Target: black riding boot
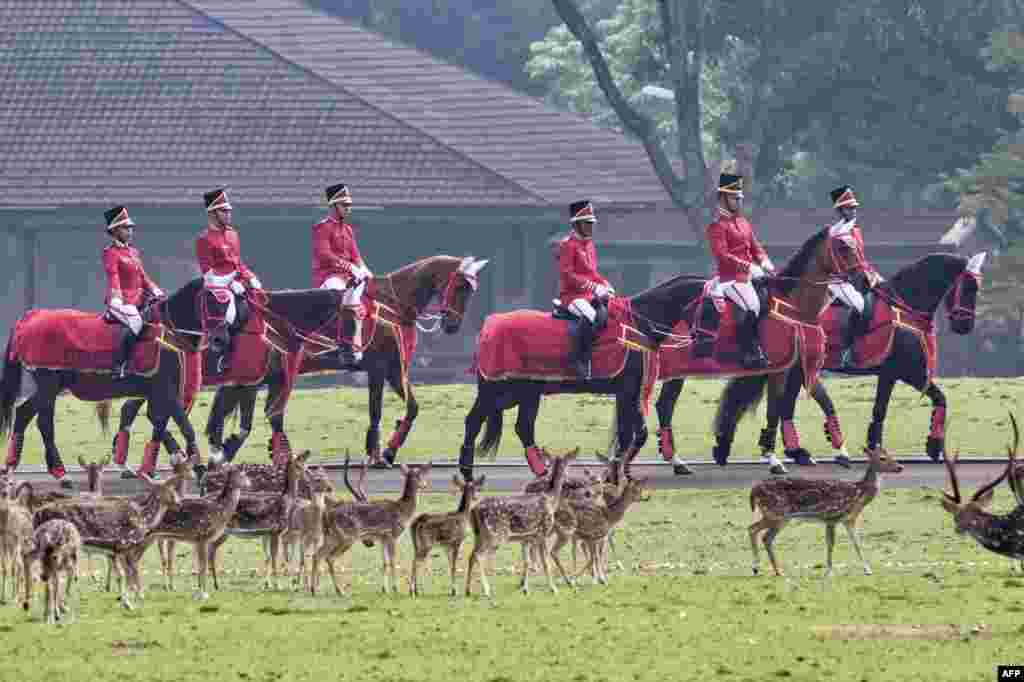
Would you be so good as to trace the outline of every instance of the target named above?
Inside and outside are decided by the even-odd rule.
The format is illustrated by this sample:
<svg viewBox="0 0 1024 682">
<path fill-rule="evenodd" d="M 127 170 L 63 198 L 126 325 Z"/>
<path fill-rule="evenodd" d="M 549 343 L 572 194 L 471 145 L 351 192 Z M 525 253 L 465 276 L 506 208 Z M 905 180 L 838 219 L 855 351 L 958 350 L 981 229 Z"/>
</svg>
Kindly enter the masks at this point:
<svg viewBox="0 0 1024 682">
<path fill-rule="evenodd" d="M 591 360 L 594 337 L 594 328 L 588 319 L 582 317 L 575 319 L 575 324 L 571 327 L 573 350 L 571 361 L 572 367 L 580 380 L 589 380 L 591 375 Z"/>
<path fill-rule="evenodd" d="M 341 337 L 338 341 L 338 349 L 332 354 L 339 367 L 344 368 L 355 368 L 358 364 L 355 357 L 354 348 L 351 341 L 354 337 L 356 332 L 356 319 L 345 314 L 341 321 Z"/>
<path fill-rule="evenodd" d="M 235 300 L 236 310 L 236 318 L 234 322 L 226 328 L 226 340 L 221 354 L 218 359 L 218 372 L 225 372 L 229 370 L 231 365 L 231 360 L 235 345 L 235 340 L 238 334 L 243 331 L 249 319 L 250 314 L 250 310 L 248 302 L 243 296 L 236 296 Z"/>
<path fill-rule="evenodd" d="M 694 330 L 694 346 L 692 357 L 696 359 L 709 358 L 713 356 L 715 342 L 718 332 L 720 319 L 717 308 L 712 297 L 708 296 L 702 302 Z"/>
<path fill-rule="evenodd" d="M 864 296 L 864 308 L 863 315 L 854 308 L 850 308 L 849 316 L 843 335 L 843 350 L 841 358 L 841 367 L 854 367 L 857 362 L 854 352 L 854 345 L 857 339 L 866 332 L 872 315 L 873 291 L 868 291 Z"/>
<path fill-rule="evenodd" d="M 748 311 L 741 311 L 738 329 L 741 338 L 742 358 L 742 366 L 747 369 L 765 369 L 768 365 L 768 361 L 759 341 L 758 316 Z"/>
<path fill-rule="evenodd" d="M 131 353 L 137 337 L 131 329 L 126 325 L 121 325 L 118 343 L 113 355 L 112 374 L 114 379 L 125 379 L 129 374 L 129 368 L 131 361 Z"/>
</svg>

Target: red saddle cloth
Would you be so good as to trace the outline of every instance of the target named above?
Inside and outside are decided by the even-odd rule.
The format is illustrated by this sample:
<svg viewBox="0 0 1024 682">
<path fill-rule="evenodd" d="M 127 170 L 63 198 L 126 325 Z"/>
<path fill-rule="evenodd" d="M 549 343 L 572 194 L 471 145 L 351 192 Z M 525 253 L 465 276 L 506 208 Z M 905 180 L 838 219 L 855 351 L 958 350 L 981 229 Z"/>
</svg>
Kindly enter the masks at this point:
<svg viewBox="0 0 1024 682">
<path fill-rule="evenodd" d="M 784 370 L 793 365 L 799 347 L 805 374 L 805 387 L 813 387 L 824 361 L 826 344 L 824 331 L 820 326 L 803 324 L 787 314 L 787 303 L 773 297 L 769 302 L 768 313 L 761 318 L 759 329 L 759 340 L 769 362 L 767 369 L 748 370 L 740 364 L 742 352 L 737 340 L 737 333 L 732 304 L 720 308 L 720 325 L 713 355 L 708 358 L 694 358 L 692 354 L 691 321 L 684 319 L 673 328 L 673 337 L 661 343 L 659 378 L 664 381 L 693 376 L 735 376 L 774 373 Z M 699 310 L 699 300 L 695 309 Z"/>
<path fill-rule="evenodd" d="M 928 381 L 933 377 L 937 358 L 936 333 L 930 320 L 918 314 L 909 314 L 892 304 L 881 296 L 877 296 L 874 303 L 871 323 L 867 327 L 867 332 L 855 339 L 853 353 L 854 367 L 865 369 L 880 366 L 890 354 L 897 329 L 901 329 L 917 337 L 927 361 Z M 820 318 L 825 331 L 827 342 L 826 368 L 837 368 L 841 366 L 844 329 L 848 319 L 848 312 L 831 305 Z"/>
<path fill-rule="evenodd" d="M 110 372 L 114 353 L 120 334 L 120 322 L 106 322 L 101 314 L 67 309 L 36 309 L 29 312 L 15 324 L 12 354 L 27 367 L 95 372 Z M 145 325 L 141 337 L 134 346 L 130 366 L 133 374 L 150 375 L 158 369 L 159 347 L 156 339 L 164 333 L 161 325 Z"/>
<path fill-rule="evenodd" d="M 568 321 L 554 318 L 551 313 L 533 310 L 519 310 L 492 315 L 487 318 L 479 335 L 476 368 L 483 377 L 490 381 L 525 379 L 556 382 L 577 380 L 575 373 L 569 366 L 571 346 Z M 608 324 L 594 342 L 591 369 L 593 379 L 605 379 L 617 377 L 624 369 L 630 344 L 643 345 L 643 341 L 632 328 L 628 302 L 623 299 L 612 299 L 609 308 Z"/>
</svg>

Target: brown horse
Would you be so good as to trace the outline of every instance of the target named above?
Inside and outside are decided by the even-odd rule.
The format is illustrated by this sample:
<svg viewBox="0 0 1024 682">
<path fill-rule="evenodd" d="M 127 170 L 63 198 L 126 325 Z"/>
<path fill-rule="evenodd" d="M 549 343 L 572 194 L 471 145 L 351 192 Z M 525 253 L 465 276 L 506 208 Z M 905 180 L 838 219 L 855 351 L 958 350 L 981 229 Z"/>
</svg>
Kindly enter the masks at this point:
<svg viewBox="0 0 1024 682">
<path fill-rule="evenodd" d="M 368 279 L 367 318 L 363 335 L 364 341 L 363 357 L 357 370 L 368 374 L 370 424 L 366 437 L 367 456 L 377 466 L 390 467 L 408 436 L 419 410 L 408 377 L 409 362 L 414 351 L 418 319 L 427 312 L 428 305 L 437 296 L 440 300 L 440 326 L 447 334 L 459 332 L 470 298 L 477 288 L 479 273 L 488 261 L 439 255 L 417 261 L 386 275 Z M 206 431 L 211 449 L 210 462 L 232 461 L 251 431 L 258 385 L 220 386 L 212 404 Z M 336 326 L 319 324 L 301 339 L 306 349 L 298 374 L 344 371 L 333 352 L 337 348 Z M 405 415 L 397 424 L 384 452 L 380 452 L 380 424 L 385 381 L 406 404 Z M 266 411 L 273 432 L 269 446 L 272 457 L 291 451 L 284 429 L 284 408 Z M 129 401 L 122 407 L 119 436 L 124 440 L 143 401 Z M 237 409 L 240 413 L 240 432 L 223 439 L 224 421 Z M 268 409 L 275 399 L 272 386 L 267 398 Z"/>
<path fill-rule="evenodd" d="M 150 404 L 150 419 L 153 425 L 152 442 L 162 441 L 168 420 L 173 418 L 186 439 L 189 453 L 198 464 L 198 450 L 195 433 L 188 419 L 181 397 L 186 378 L 188 354 L 195 356 L 201 336 L 196 332 L 200 327 L 195 299 L 202 281 L 198 280 L 187 285 L 167 299 L 153 300 L 142 312 L 146 325 L 162 324 L 164 333 L 157 341 L 157 366 L 152 376 L 132 375 L 122 380 L 114 380 L 108 372 L 60 368 L 26 367 L 12 345 L 16 334 L 12 332 L 5 357 L 3 378 L 0 382 L 0 437 L 11 431 L 5 469 L 13 470 L 19 465 L 25 432 L 34 417 L 43 440 L 48 471 L 66 488 L 71 488 L 55 440 L 54 416 L 56 397 L 66 389 L 81 400 L 99 402 L 98 415 L 105 432 L 110 398 L 140 396 Z"/>
</svg>

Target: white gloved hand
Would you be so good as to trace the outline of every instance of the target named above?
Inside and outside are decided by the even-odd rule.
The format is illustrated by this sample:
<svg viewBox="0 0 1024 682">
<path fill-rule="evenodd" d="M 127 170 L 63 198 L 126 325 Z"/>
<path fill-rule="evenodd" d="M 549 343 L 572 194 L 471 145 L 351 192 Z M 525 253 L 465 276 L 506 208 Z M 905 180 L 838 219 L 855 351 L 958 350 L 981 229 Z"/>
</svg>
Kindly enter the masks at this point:
<svg viewBox="0 0 1024 682">
<path fill-rule="evenodd" d="M 368 267 L 364 264 L 360 265 L 363 279 L 369 278 L 373 276 L 373 274 Z"/>
<path fill-rule="evenodd" d="M 760 266 L 756 264 L 751 264 L 749 269 L 749 273 L 751 278 L 755 278 L 764 277 L 765 273 L 764 269 Z"/>
<path fill-rule="evenodd" d="M 119 296 L 111 298 L 109 303 L 110 307 L 115 308 L 121 308 L 123 305 L 123 301 Z"/>
<path fill-rule="evenodd" d="M 761 262 L 761 266 L 767 274 L 774 274 L 776 270 L 775 266 L 769 258 L 765 257 Z"/>
<path fill-rule="evenodd" d="M 610 290 L 608 286 L 601 284 L 597 284 L 594 289 L 594 293 L 596 298 L 600 299 L 604 299 L 608 297 L 610 293 Z"/>
<path fill-rule="evenodd" d="M 252 277 L 249 281 L 250 288 L 254 289 L 258 289 L 258 290 L 263 288 L 261 283 L 256 277 Z"/>
<path fill-rule="evenodd" d="M 154 286 L 151 291 L 151 295 L 155 298 L 164 298 L 165 294 L 162 289 Z"/>
<path fill-rule="evenodd" d="M 230 283 L 229 287 L 231 291 L 240 296 L 245 294 L 245 288 L 242 283 L 236 280 L 234 280 Z"/>
</svg>

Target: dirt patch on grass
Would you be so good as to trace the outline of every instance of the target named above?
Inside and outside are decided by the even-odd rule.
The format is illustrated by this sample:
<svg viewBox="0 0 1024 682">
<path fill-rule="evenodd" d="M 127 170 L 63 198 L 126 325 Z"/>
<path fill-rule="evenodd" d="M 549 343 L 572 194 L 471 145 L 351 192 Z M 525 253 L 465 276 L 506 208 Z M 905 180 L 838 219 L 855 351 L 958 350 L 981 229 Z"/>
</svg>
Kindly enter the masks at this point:
<svg viewBox="0 0 1024 682">
<path fill-rule="evenodd" d="M 112 655 L 122 656 L 142 653 L 147 649 L 160 648 L 161 644 L 156 641 L 135 641 L 115 640 L 111 645 Z"/>
<path fill-rule="evenodd" d="M 818 639 L 859 640 L 876 640 L 893 639 L 916 640 L 933 640 L 940 641 L 961 639 L 965 637 L 991 639 L 991 632 L 986 626 L 976 626 L 966 629 L 956 625 L 899 625 L 861 624 L 859 625 L 826 625 L 813 627 L 812 632 Z"/>
</svg>

